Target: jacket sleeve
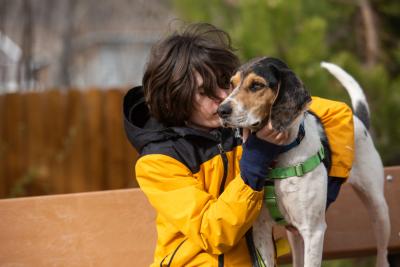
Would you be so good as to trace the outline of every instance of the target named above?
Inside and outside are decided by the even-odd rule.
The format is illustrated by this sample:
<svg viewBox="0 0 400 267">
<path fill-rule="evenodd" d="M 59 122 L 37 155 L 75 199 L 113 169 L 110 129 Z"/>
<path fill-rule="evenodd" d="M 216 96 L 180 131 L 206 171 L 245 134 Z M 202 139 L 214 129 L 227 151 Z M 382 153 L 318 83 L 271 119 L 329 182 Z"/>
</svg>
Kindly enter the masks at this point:
<svg viewBox="0 0 400 267">
<path fill-rule="evenodd" d="M 329 142 L 332 155 L 332 166 L 328 176 L 344 178 L 348 178 L 353 163 L 354 155 L 354 133 L 353 114 L 351 109 L 347 104 L 318 97 L 314 97 L 309 109 L 316 114 L 320 119 L 325 129 Z"/>
<path fill-rule="evenodd" d="M 244 235 L 258 215 L 262 205 L 263 193 L 255 191 L 243 182 L 239 174 L 231 181 L 220 196 L 216 198 L 203 190 L 203 185 L 197 180 L 186 166 L 169 156 L 152 154 L 141 157 L 136 164 L 136 177 L 140 186 L 157 212 L 164 217 L 183 234 L 190 240 L 198 245 L 207 252 L 215 254 L 221 254 L 233 247 Z"/>
</svg>

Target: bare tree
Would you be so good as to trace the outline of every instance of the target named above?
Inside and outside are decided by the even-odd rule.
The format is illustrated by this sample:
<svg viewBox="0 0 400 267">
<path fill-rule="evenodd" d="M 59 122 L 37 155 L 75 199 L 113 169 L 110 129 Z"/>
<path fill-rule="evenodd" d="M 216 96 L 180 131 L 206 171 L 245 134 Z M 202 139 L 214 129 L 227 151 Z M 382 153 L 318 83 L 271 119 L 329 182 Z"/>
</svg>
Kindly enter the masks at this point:
<svg viewBox="0 0 400 267">
<path fill-rule="evenodd" d="M 7 7 L 7 1 L 9 0 L 1 0 L 0 3 L 0 33 L 4 33 L 6 32 L 5 30 L 6 24 L 5 26 L 6 21 Z M 7 75 L 7 67 L 5 66 L 0 66 L 0 85 L 3 84 L 5 84 Z"/>
<path fill-rule="evenodd" d="M 23 21 L 22 40 L 22 55 L 18 68 L 17 78 L 20 88 L 29 89 L 33 87 L 32 80 L 33 82 L 32 63 L 32 51 L 34 40 L 34 32 L 33 34 L 34 21 L 32 11 L 32 2 L 29 0 L 23 0 L 22 11 L 23 16 L 22 17 Z"/>
<path fill-rule="evenodd" d="M 66 20 L 64 26 L 65 24 L 63 35 L 62 37 L 63 41 L 63 47 L 61 56 L 60 61 L 60 67 L 59 80 L 61 85 L 65 88 L 69 88 L 71 84 L 71 75 L 69 70 L 72 56 L 72 41 L 74 34 L 74 25 L 77 2 L 76 0 L 67 1 L 67 8 L 65 16 Z"/>
<path fill-rule="evenodd" d="M 365 50 L 365 54 L 366 66 L 370 67 L 374 66 L 377 62 L 379 57 L 380 51 L 379 39 L 377 32 L 377 26 L 373 10 L 368 0 L 358 0 L 358 4 L 360 9 L 362 22 L 364 27 Z"/>
<path fill-rule="evenodd" d="M 140 74 L 143 62 L 149 46 L 160 34 L 162 28 L 166 28 L 166 22 L 172 17 L 168 1 L 160 0 L 80 0 L 0 0 L 0 27 L 4 29 L 4 34 L 18 47 L 19 55 L 15 60 L 8 55 L 1 57 L 0 76 L 1 85 L 6 84 L 12 84 L 15 90 L 24 90 L 24 88 L 58 86 L 65 88 L 76 85 L 102 85 L 105 78 L 111 84 L 125 84 L 135 82 Z"/>
</svg>

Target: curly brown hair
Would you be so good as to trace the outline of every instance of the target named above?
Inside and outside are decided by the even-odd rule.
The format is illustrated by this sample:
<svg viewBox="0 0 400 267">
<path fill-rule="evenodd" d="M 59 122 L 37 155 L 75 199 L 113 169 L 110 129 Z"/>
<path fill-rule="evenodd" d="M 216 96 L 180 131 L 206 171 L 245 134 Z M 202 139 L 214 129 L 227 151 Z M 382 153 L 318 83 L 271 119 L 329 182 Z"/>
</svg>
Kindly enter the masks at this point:
<svg viewBox="0 0 400 267">
<path fill-rule="evenodd" d="M 216 88 L 229 88 L 230 78 L 239 65 L 239 60 L 234 53 L 229 35 L 224 31 L 210 24 L 204 23 L 198 23 L 186 26 L 182 32 L 176 32 L 155 44 L 152 48 L 142 81 L 144 90 L 145 98 L 151 114 L 160 122 L 168 126 L 179 126 L 184 125 L 185 121 L 190 117 L 193 109 L 193 98 L 197 88 L 196 72 L 203 78 L 203 82 L 204 93 L 211 98 L 217 98 L 216 93 Z"/>
</svg>

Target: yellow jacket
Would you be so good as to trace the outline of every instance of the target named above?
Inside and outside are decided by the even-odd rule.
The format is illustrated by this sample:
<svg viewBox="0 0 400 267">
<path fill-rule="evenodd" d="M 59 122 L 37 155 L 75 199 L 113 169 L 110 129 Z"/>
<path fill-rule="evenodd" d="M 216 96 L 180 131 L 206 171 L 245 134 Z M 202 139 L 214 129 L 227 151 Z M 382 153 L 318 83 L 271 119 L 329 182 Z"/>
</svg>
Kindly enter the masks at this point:
<svg viewBox="0 0 400 267">
<path fill-rule="evenodd" d="M 263 192 L 255 191 L 245 184 L 240 176 L 239 167 L 239 161 L 242 152 L 240 135 L 234 129 L 217 129 L 210 133 L 205 133 L 184 127 L 164 127 L 148 116 L 141 90 L 137 88 L 128 92 L 124 99 L 125 130 L 133 146 L 139 151 L 141 155 L 136 164 L 136 177 L 140 186 L 157 212 L 156 224 L 158 237 L 152 266 L 252 266 L 249 249 L 247 245 L 245 235 L 258 215 L 262 205 Z M 330 116 L 328 111 L 324 116 Z"/>
<path fill-rule="evenodd" d="M 312 102 L 309 108 L 311 111 L 319 117 L 324 128 L 328 139 L 331 152 L 331 159 L 332 165 L 329 172 L 329 176 L 332 176 L 342 178 L 348 178 L 352 166 L 354 155 L 354 134 L 353 113 L 350 107 L 344 103 L 316 97 L 312 97 Z"/>
<path fill-rule="evenodd" d="M 244 235 L 256 218 L 262 205 L 263 192 L 254 191 L 242 181 L 238 173 L 238 160 L 241 154 L 241 147 L 239 146 L 225 154 L 228 160 L 228 171 L 225 191 L 219 196 L 220 186 L 223 180 L 223 159 L 221 155 L 215 155 L 201 165 L 198 172 L 194 173 L 187 167 L 177 160 L 169 156 L 160 154 L 147 155 L 140 158 L 136 165 L 136 176 L 141 187 L 154 207 L 158 211 L 157 222 L 158 241 L 153 266 L 209 266 L 218 266 L 218 255 L 224 253 L 224 266 L 252 266 Z"/>
<path fill-rule="evenodd" d="M 258 215 L 262 206 L 263 192 L 255 191 L 244 183 L 239 173 L 239 161 L 242 151 L 240 134 L 237 130 L 225 128 L 216 129 L 209 133 L 186 127 L 164 127 L 148 116 L 140 87 L 129 91 L 124 100 L 124 111 L 125 119 L 124 123 L 128 137 L 132 144 L 140 153 L 135 169 L 137 182 L 157 212 L 156 224 L 158 237 L 154 258 L 153 266 L 251 266 L 251 261 L 245 235 Z"/>
</svg>

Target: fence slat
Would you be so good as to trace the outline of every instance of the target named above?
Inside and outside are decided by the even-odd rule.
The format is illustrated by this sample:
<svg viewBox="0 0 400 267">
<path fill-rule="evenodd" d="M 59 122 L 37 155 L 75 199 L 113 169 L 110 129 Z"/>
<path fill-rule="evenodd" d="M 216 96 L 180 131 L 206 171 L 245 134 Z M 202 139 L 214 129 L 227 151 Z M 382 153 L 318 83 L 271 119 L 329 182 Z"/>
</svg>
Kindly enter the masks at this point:
<svg viewBox="0 0 400 267">
<path fill-rule="evenodd" d="M 5 196 L 6 194 L 7 183 L 6 174 L 7 168 L 5 160 L 6 150 L 5 127 L 5 114 L 6 104 L 5 97 L 4 95 L 0 95 L 0 197 Z"/>
<path fill-rule="evenodd" d="M 25 155 L 20 155 L 21 158 L 26 158 L 26 167 L 23 176 L 24 182 L 23 186 L 26 191 L 26 194 L 31 195 L 37 195 L 48 194 L 52 192 L 49 180 L 50 179 L 49 172 L 49 165 L 47 161 L 49 151 L 49 147 L 46 143 L 47 131 L 51 131 L 51 129 L 44 129 L 44 115 L 46 111 L 43 95 L 33 92 L 23 94 L 24 104 L 24 123 L 26 126 L 26 130 L 21 139 L 21 143 L 25 150 Z"/>
<path fill-rule="evenodd" d="M 46 161 L 48 165 L 48 169 L 49 183 L 53 194 L 67 193 L 66 184 L 68 178 L 66 175 L 66 168 L 64 167 L 66 155 L 68 148 L 66 147 L 65 138 L 67 132 L 66 121 L 67 116 L 66 111 L 66 94 L 58 90 L 50 90 L 42 93 L 45 109 L 42 114 L 44 119 L 43 126 L 46 137 L 44 146 L 47 147 Z"/>
<path fill-rule="evenodd" d="M 24 171 L 22 164 L 23 156 L 23 149 L 21 146 L 21 136 L 24 130 L 24 126 L 22 121 L 23 105 L 23 98 L 19 94 L 13 93 L 4 96 L 4 102 L 7 106 L 5 107 L 4 118 L 4 130 L 3 132 L 5 141 L 4 154 L 4 159 L 3 163 L 6 167 L 4 171 L 5 182 L 6 188 L 5 192 L 6 196 L 11 196 L 17 194 L 16 190 L 18 182 L 22 180 Z"/>
<path fill-rule="evenodd" d="M 105 173 L 103 168 L 104 164 L 104 156 L 106 149 L 104 141 L 103 120 L 103 92 L 98 90 L 89 90 L 84 93 L 84 99 L 85 129 L 84 134 L 86 151 L 85 156 L 87 158 L 86 171 L 86 186 L 87 190 L 100 190 L 105 188 Z"/>
<path fill-rule="evenodd" d="M 82 93 L 77 90 L 70 90 L 67 95 L 67 130 L 65 139 L 67 151 L 66 154 L 66 162 L 65 162 L 67 182 L 66 189 L 70 192 L 78 192 L 85 188 L 85 170 L 86 158 L 84 155 L 86 149 L 83 136 L 84 127 L 82 112 L 83 110 L 82 105 Z"/>
<path fill-rule="evenodd" d="M 105 122 L 104 128 L 105 136 L 105 143 L 110 149 L 106 155 L 105 161 L 106 165 L 107 180 L 106 183 L 107 188 L 114 189 L 118 189 L 127 187 L 127 182 L 129 178 L 128 172 L 128 168 L 126 164 L 125 144 L 123 140 L 125 136 L 122 125 L 122 92 L 119 90 L 109 90 L 105 92 L 104 114 Z"/>
</svg>

